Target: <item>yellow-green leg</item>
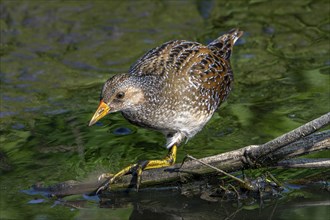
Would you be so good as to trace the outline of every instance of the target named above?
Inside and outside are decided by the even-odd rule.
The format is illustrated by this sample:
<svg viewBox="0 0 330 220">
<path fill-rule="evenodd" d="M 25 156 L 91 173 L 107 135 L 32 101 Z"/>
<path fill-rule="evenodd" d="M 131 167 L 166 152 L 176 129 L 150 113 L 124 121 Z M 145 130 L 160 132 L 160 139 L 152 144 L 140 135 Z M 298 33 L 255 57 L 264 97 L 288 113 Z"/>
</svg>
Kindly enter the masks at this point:
<svg viewBox="0 0 330 220">
<path fill-rule="evenodd" d="M 126 167 L 114 175 L 109 173 L 105 173 L 99 176 L 99 180 L 100 180 L 104 178 L 109 178 L 102 186 L 97 189 L 96 194 L 101 191 L 106 189 L 116 180 L 122 176 L 128 174 L 136 172 L 137 178 L 137 183 L 136 187 L 138 191 L 141 180 L 141 175 L 143 171 L 143 170 L 160 168 L 170 166 L 174 164 L 176 160 L 177 146 L 173 145 L 170 149 L 167 155 L 164 159 L 158 160 L 150 160 L 142 161 Z"/>
</svg>

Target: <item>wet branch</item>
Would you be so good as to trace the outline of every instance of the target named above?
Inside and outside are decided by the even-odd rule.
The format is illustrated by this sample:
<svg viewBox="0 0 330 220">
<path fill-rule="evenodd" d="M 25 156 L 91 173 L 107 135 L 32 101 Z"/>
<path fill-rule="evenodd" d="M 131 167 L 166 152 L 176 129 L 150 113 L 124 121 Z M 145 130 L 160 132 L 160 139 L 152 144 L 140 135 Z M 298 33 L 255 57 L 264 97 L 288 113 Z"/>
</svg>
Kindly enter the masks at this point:
<svg viewBox="0 0 330 220">
<path fill-rule="evenodd" d="M 264 157 L 273 152 L 287 145 L 307 136 L 325 126 L 330 124 L 330 113 L 328 112 L 320 117 L 299 127 L 298 128 L 291 131 L 262 145 L 261 145 L 257 148 L 255 148 L 248 153 L 252 154 L 249 156 L 253 156 L 256 158 L 260 158 Z"/>
<path fill-rule="evenodd" d="M 285 160 L 278 162 L 275 166 L 275 167 L 280 168 L 329 168 L 330 166 L 330 159 L 326 158 L 315 159 L 303 158 L 296 158 L 298 159 L 293 159 Z"/>
<path fill-rule="evenodd" d="M 192 181 L 196 175 L 205 175 L 217 172 L 212 166 L 225 172 L 229 172 L 238 171 L 244 169 L 250 169 L 264 167 L 281 167 L 328 168 L 330 167 L 330 159 L 292 159 L 292 158 L 318 151 L 330 149 L 330 130 L 327 130 L 313 134 L 311 134 L 325 126 L 330 124 L 330 113 L 326 114 L 291 131 L 273 140 L 261 145 L 252 145 L 228 152 L 196 160 L 186 161 L 183 165 L 177 164 L 169 168 L 164 168 L 151 170 L 147 170 L 142 173 L 142 180 L 140 188 L 163 186 L 173 183 L 180 182 L 185 182 Z M 41 187 L 34 187 L 35 190 L 43 191 L 60 197 L 75 194 L 91 192 L 100 186 L 100 182 L 85 183 L 69 182 L 69 181 L 45 188 Z M 112 191 L 121 190 L 125 190 L 129 188 L 134 188 L 136 179 L 130 175 L 126 175 L 110 186 Z M 211 165 L 206 167 L 205 163 Z"/>
</svg>

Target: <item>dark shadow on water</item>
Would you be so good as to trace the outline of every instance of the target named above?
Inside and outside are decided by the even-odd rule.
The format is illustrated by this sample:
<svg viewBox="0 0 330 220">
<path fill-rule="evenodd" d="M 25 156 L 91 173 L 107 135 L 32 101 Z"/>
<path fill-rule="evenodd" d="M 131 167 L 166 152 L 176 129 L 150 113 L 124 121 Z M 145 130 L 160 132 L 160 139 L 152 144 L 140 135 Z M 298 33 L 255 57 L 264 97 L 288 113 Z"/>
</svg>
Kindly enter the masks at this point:
<svg viewBox="0 0 330 220">
<path fill-rule="evenodd" d="M 325 216 L 330 205 L 330 200 L 329 183 L 325 182 L 320 182 L 303 186 L 295 185 L 286 185 L 284 191 L 279 195 L 268 197 L 264 197 L 260 199 L 256 197 L 248 197 L 237 200 L 218 196 L 211 197 L 201 193 L 184 193 L 181 185 L 174 185 L 166 187 L 157 187 L 140 189 L 138 193 L 134 188 L 130 188 L 118 191 L 108 191 L 98 195 L 89 195 L 81 193 L 95 189 L 100 183 L 81 184 L 77 187 L 80 191 L 74 189 L 75 181 L 69 181 L 49 187 L 44 187 L 41 185 L 35 186 L 33 189 L 21 191 L 24 193 L 35 197 L 27 202 L 29 205 L 43 204 L 47 204 L 52 207 L 65 206 L 62 208 L 78 209 L 81 216 L 92 213 L 93 219 L 114 218 L 120 216 L 126 219 L 218 219 L 281 219 L 298 219 L 301 214 L 305 215 L 303 219 L 321 219 Z M 62 198 L 60 190 L 72 190 L 69 194 Z M 50 196 L 54 193 L 58 195 L 57 198 Z M 69 192 L 62 191 L 64 194 Z M 200 188 L 195 190 L 199 192 Z"/>
</svg>

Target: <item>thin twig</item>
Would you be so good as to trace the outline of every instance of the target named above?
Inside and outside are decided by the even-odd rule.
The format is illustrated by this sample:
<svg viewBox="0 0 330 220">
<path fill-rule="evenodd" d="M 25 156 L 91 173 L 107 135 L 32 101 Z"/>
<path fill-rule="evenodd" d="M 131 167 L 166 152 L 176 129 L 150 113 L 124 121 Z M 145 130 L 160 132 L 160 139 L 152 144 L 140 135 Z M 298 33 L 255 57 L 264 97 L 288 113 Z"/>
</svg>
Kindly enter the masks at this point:
<svg viewBox="0 0 330 220">
<path fill-rule="evenodd" d="M 186 157 L 196 161 L 215 170 L 235 180 L 241 183 L 242 184 L 246 184 L 245 181 L 242 180 L 222 170 L 218 168 L 204 162 L 190 155 L 186 155 Z"/>
</svg>

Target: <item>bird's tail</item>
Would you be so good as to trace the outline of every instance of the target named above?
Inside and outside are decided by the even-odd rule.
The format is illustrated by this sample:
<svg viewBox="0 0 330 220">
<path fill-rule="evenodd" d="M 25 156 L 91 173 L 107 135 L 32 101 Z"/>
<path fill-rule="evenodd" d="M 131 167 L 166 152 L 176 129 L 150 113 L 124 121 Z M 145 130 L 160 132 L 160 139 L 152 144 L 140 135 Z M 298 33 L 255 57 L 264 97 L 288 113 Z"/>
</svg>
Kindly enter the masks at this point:
<svg viewBox="0 0 330 220">
<path fill-rule="evenodd" d="M 231 54 L 231 52 L 236 41 L 242 36 L 244 32 L 239 30 L 240 29 L 232 29 L 227 33 L 221 36 L 215 40 L 211 42 L 208 46 L 210 49 L 221 57 L 225 59 L 229 59 Z"/>
</svg>

